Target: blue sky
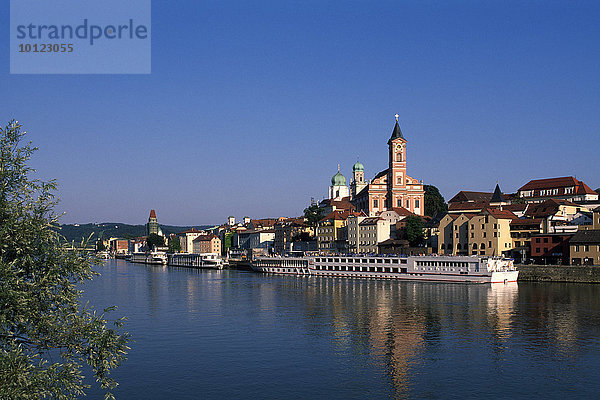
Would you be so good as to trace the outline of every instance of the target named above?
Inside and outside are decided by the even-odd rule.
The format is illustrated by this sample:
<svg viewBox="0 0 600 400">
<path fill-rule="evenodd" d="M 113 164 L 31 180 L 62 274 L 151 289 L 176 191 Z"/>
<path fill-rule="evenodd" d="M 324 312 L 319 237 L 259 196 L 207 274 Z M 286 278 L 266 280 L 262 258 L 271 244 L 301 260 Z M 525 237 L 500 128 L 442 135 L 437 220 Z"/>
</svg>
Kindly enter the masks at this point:
<svg viewBox="0 0 600 400">
<path fill-rule="evenodd" d="M 227 215 L 259 217 L 299 216 L 313 197 L 319 201 L 325 194 L 338 163 L 350 181 L 352 165 L 359 156 L 368 179 L 387 167 L 387 144 L 397 112 L 407 144 L 408 174 L 438 187 L 447 200 L 461 190 L 492 191 L 498 180 L 504 192 L 513 192 L 531 179 L 574 175 L 595 189 L 600 186 L 598 155 L 600 128 L 600 2 L 500 1 L 397 2 L 383 1 L 152 1 L 152 75 L 9 75 L 9 37 L 0 42 L 4 66 L 0 75 L 0 121 L 17 118 L 40 149 L 31 162 L 43 179 L 58 179 L 62 223 L 108 222 L 145 223 L 151 208 L 156 209 L 159 222 L 167 224 L 208 224 L 225 222 Z M 0 10 L 0 25 L 9 26 L 8 4 Z"/>
</svg>

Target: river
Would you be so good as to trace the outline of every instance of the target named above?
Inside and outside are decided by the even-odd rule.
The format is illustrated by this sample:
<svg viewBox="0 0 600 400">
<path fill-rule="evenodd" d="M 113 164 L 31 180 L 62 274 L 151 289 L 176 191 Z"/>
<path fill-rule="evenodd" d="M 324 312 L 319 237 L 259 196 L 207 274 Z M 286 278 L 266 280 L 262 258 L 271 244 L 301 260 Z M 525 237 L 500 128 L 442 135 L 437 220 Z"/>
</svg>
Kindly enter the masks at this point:
<svg viewBox="0 0 600 400">
<path fill-rule="evenodd" d="M 109 260 L 96 269 L 102 274 L 84 286 L 84 298 L 99 309 L 113 305 L 119 306 L 113 317 L 127 316 L 126 328 L 134 339 L 127 361 L 112 374 L 121 384 L 114 394 L 120 399 L 389 399 L 412 398 L 448 399 L 479 398 L 596 398 L 600 392 L 600 285 L 545 283 L 496 284 L 492 285 L 407 282 L 316 277 L 273 276 L 233 270 L 220 271 L 132 264 L 121 260 Z M 87 398 L 101 399 L 102 391 L 93 388 Z"/>
</svg>

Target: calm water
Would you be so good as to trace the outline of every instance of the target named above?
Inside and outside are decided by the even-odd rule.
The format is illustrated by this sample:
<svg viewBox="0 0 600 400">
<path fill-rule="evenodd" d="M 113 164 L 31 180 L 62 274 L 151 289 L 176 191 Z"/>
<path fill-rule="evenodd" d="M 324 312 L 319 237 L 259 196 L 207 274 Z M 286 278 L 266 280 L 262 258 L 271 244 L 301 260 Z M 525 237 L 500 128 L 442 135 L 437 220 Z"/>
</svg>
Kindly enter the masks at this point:
<svg viewBox="0 0 600 400">
<path fill-rule="evenodd" d="M 600 285 L 562 284 L 477 285 L 398 282 L 331 278 L 269 276 L 239 271 L 206 271 L 173 267 L 156 267 L 111 260 L 99 269 L 103 274 L 85 286 L 85 298 L 99 307 L 119 305 L 115 316 L 128 315 L 127 329 L 135 339 L 127 361 L 113 373 L 121 385 L 115 394 L 121 399 L 259 399 L 468 398 L 597 398 L 600 394 Z M 100 391 L 91 391 L 87 398 L 101 398 Z"/>
</svg>

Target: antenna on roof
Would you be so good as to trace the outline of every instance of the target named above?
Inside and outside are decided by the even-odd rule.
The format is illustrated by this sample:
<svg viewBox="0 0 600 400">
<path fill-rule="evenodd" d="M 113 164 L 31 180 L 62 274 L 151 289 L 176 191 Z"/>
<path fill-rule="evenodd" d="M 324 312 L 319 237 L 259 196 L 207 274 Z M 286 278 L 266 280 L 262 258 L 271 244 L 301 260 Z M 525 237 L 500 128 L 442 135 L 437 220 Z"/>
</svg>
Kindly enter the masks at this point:
<svg viewBox="0 0 600 400">
<path fill-rule="evenodd" d="M 399 116 L 400 115 L 396 113 L 395 116 L 396 122 L 398 122 Z"/>
</svg>

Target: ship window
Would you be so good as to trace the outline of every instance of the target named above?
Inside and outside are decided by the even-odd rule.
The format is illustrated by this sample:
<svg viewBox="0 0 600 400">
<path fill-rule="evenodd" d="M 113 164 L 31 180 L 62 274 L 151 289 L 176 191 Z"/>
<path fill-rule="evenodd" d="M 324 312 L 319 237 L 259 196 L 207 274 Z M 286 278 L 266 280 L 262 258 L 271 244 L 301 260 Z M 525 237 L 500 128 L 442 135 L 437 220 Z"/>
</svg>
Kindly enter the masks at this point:
<svg viewBox="0 0 600 400">
<path fill-rule="evenodd" d="M 395 260 L 392 260 L 393 265 L 394 264 L 398 264 L 398 260 L 397 259 L 393 259 Z"/>
<path fill-rule="evenodd" d="M 381 259 L 377 259 L 377 263 L 383 263 L 383 260 Z"/>
</svg>

